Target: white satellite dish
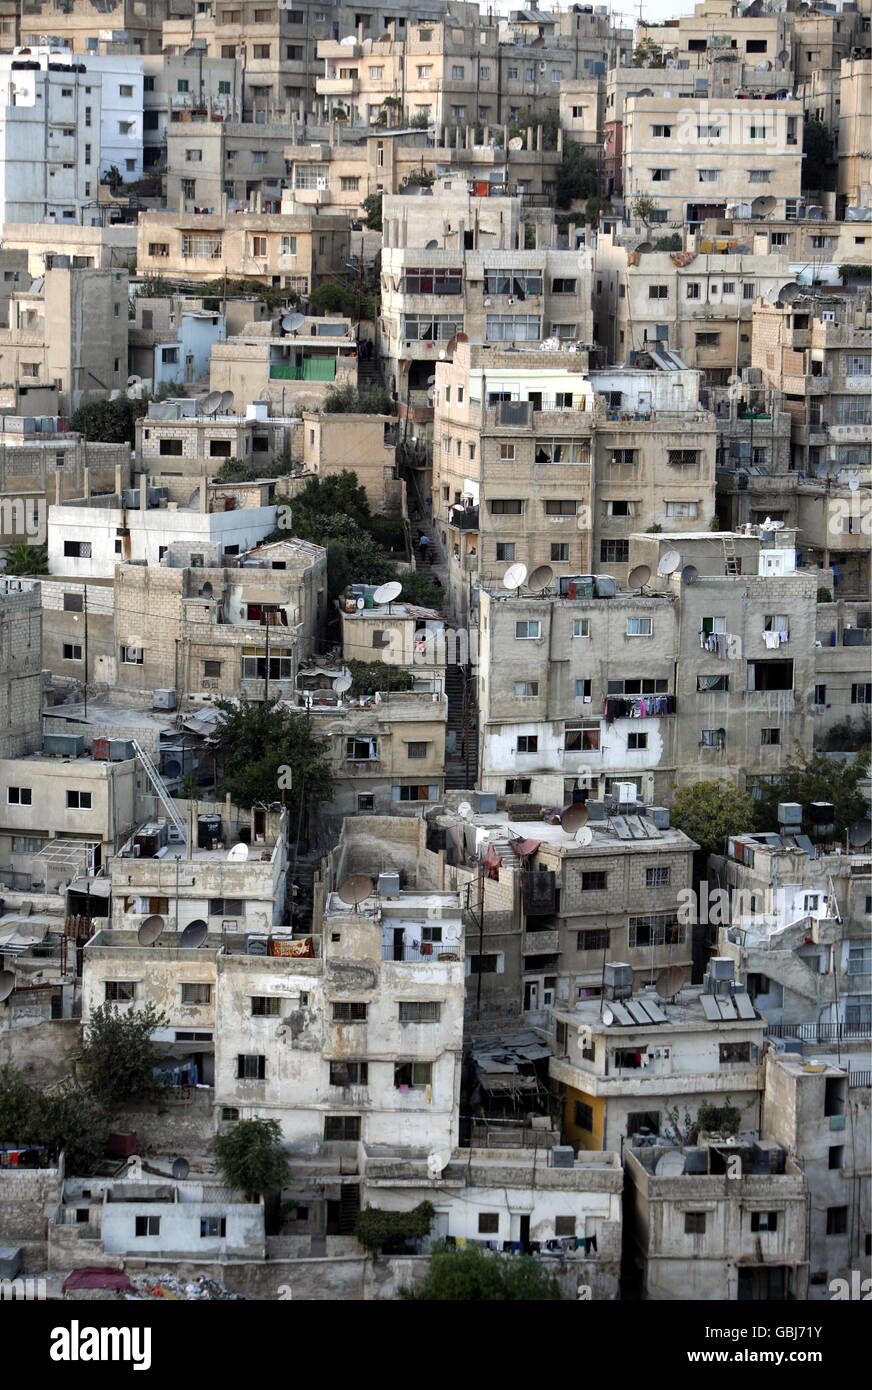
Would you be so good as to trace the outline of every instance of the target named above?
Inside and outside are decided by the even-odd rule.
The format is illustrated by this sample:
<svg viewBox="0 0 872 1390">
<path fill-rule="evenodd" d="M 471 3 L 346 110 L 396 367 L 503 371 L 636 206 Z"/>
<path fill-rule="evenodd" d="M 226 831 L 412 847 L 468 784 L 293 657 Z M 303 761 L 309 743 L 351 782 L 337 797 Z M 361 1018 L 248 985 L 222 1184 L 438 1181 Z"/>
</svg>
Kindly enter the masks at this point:
<svg viewBox="0 0 872 1390">
<path fill-rule="evenodd" d="M 591 845 L 593 837 L 593 829 L 588 825 L 583 825 L 577 832 L 575 836 L 576 843 L 583 847 Z"/>
<path fill-rule="evenodd" d="M 220 407 L 223 393 L 218 391 L 211 391 L 202 402 L 201 409 L 203 415 L 210 416 L 215 414 Z"/>
<path fill-rule="evenodd" d="M 614 1015 L 610 1009 L 604 1008 L 602 1015 L 602 1021 L 605 1026 L 611 1026 L 614 1022 Z"/>
<path fill-rule="evenodd" d="M 677 570 L 681 564 L 681 556 L 679 552 L 674 550 L 668 550 L 662 554 L 659 560 L 657 568 L 657 573 L 662 576 L 668 576 Z"/>
<path fill-rule="evenodd" d="M 234 392 L 230 390 L 226 390 L 221 393 L 221 399 L 219 408 L 221 413 L 225 414 L 233 404 L 234 398 Z"/>
<path fill-rule="evenodd" d="M 527 567 L 521 563 L 517 563 L 510 566 L 506 571 L 503 577 L 503 587 L 510 591 L 517 590 L 523 584 L 527 576 Z"/>
<path fill-rule="evenodd" d="M 683 1174 L 685 1170 L 685 1156 L 681 1150 L 669 1150 L 659 1156 L 655 1163 L 654 1170 L 655 1176 L 677 1176 Z"/>
<path fill-rule="evenodd" d="M 0 1001 L 6 1000 L 10 996 L 14 989 L 15 985 L 15 976 L 13 972 L 8 970 L 4 970 L 0 972 Z"/>
<path fill-rule="evenodd" d="M 856 477 L 851 477 L 848 482 L 848 487 L 852 492 L 856 492 L 860 486 L 859 479 Z"/>
<path fill-rule="evenodd" d="M 365 609 L 365 601 L 362 596 L 358 596 L 356 600 L 356 607 L 359 611 Z"/>
<path fill-rule="evenodd" d="M 516 136 L 509 140 L 508 145 L 508 149 L 512 151 L 519 151 L 523 149 L 524 143 L 522 137 Z"/>
<path fill-rule="evenodd" d="M 305 322 L 305 316 L 298 312 L 284 315 L 281 320 L 281 326 L 284 333 L 294 333 L 304 326 Z"/>
<path fill-rule="evenodd" d="M 336 693 L 341 694 L 350 689 L 353 683 L 351 675 L 346 672 L 335 679 L 333 683 L 333 688 Z"/>
<path fill-rule="evenodd" d="M 389 604 L 394 600 L 398 598 L 402 591 L 402 584 L 397 581 L 390 581 L 378 587 L 373 594 L 373 600 L 377 605 Z"/>
<path fill-rule="evenodd" d="M 246 862 L 249 856 L 249 848 L 245 843 L 240 843 L 233 846 L 228 853 L 227 858 L 228 862 Z"/>
<path fill-rule="evenodd" d="M 473 808 L 468 801 L 462 801 L 458 807 L 458 814 L 464 818 L 468 817 Z"/>
</svg>

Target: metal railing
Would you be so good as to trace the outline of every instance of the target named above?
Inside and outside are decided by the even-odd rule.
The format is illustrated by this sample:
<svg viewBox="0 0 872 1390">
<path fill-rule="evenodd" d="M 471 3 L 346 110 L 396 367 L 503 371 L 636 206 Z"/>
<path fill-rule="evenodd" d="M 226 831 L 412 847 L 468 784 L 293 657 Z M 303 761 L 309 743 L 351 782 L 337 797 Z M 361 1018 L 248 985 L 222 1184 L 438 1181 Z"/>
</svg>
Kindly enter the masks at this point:
<svg viewBox="0 0 872 1390">
<path fill-rule="evenodd" d="M 872 1070 L 862 1070 L 849 1072 L 848 1079 L 848 1085 L 849 1089 L 864 1088 L 869 1088 L 872 1084 Z"/>
<path fill-rule="evenodd" d="M 778 1038 L 793 1037 L 805 1041 L 819 1043 L 872 1038 L 872 1020 L 863 1022 L 851 1023 L 768 1023 L 766 1030 L 768 1035 Z"/>
<path fill-rule="evenodd" d="M 419 946 L 402 945 L 404 946 L 382 945 L 380 958 L 384 961 L 393 961 L 399 963 L 428 963 L 436 961 L 459 962 L 463 960 L 463 946 L 461 942 L 439 943 L 423 943 Z"/>
</svg>

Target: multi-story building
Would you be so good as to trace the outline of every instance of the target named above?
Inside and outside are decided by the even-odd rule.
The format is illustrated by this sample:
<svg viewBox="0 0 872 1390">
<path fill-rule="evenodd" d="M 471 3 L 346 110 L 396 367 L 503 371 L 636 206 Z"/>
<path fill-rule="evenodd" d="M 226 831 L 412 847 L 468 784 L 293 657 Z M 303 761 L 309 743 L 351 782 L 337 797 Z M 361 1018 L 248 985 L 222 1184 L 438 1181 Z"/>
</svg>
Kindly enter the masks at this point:
<svg viewBox="0 0 872 1390">
<path fill-rule="evenodd" d="M 358 385 L 359 348 L 358 331 L 350 319 L 333 316 L 327 318 L 307 318 L 298 330 L 286 330 L 280 320 L 247 323 L 240 331 L 213 345 L 210 364 L 210 388 L 214 391 L 230 391 L 238 401 L 254 402 L 253 409 L 265 415 L 268 410 L 285 417 L 287 410 L 299 411 L 316 409 L 333 388 Z"/>
<path fill-rule="evenodd" d="M 628 1191 L 628 1237 L 638 1263 L 642 1298 L 655 1300 L 692 1298 L 701 1302 L 804 1300 L 807 1296 L 808 1274 L 807 1210 L 810 1186 L 802 1167 L 783 1146 L 757 1138 L 756 1124 L 753 1132 L 741 1135 L 726 1148 L 715 1135 L 691 1147 L 644 1146 L 625 1149 L 625 1178 Z M 732 1156 L 741 1167 L 734 1177 L 728 1167 Z"/>
<path fill-rule="evenodd" d="M 128 446 L 101 443 L 90 444 L 79 434 L 65 430 L 66 419 L 55 416 L 34 416 L 11 413 L 2 417 L 4 428 L 0 434 L 0 543 L 12 543 L 22 539 L 36 545 L 45 544 L 48 507 L 54 503 L 128 485 L 130 480 L 130 455 Z M 22 386 L 17 392 L 17 409 L 38 409 L 37 392 Z"/>
<path fill-rule="evenodd" d="M 223 198 L 210 214 L 151 212 L 140 215 L 138 231 L 137 270 L 142 274 L 193 281 L 211 281 L 228 274 L 286 288 L 308 295 L 326 276 L 344 275 L 349 252 L 349 229 L 346 215 L 299 209 L 294 213 L 227 214 Z M 197 164 L 202 153 L 194 132 L 184 156 Z"/>
<path fill-rule="evenodd" d="M 166 131 L 166 205 L 191 213 L 205 206 L 217 209 L 225 204 L 229 213 L 243 209 L 277 215 L 282 209 L 282 193 L 289 185 L 284 148 L 287 141 L 287 127 L 283 124 L 239 123 L 229 117 L 220 121 L 203 118 L 196 124 L 171 122 Z"/>
<path fill-rule="evenodd" d="M 57 37 L 76 54 L 88 55 L 106 48 L 132 54 L 160 53 L 162 47 L 161 24 L 166 19 L 169 7 L 167 0 L 149 0 L 149 4 L 142 4 L 140 0 L 117 0 L 111 11 L 96 9 L 91 0 L 66 0 L 62 7 L 50 0 L 22 0 L 20 11 L 20 43 L 38 43 L 47 32 Z M 111 16 L 112 29 L 107 32 L 113 36 L 107 40 L 106 20 Z"/>
<path fill-rule="evenodd" d="M 168 136 L 178 131 L 180 124 L 214 121 L 242 120 L 242 92 L 241 69 L 235 60 L 206 56 L 201 49 L 178 54 L 143 57 L 143 160 L 145 171 L 160 171 L 168 166 L 167 151 Z M 218 200 L 213 196 L 203 202 L 213 203 Z M 201 133 L 206 134 L 209 128 L 201 125 Z"/>
<path fill-rule="evenodd" d="M 405 484 L 397 475 L 396 455 L 397 445 L 397 422 L 393 416 L 375 414 L 303 412 L 302 462 L 307 472 L 325 479 L 349 468 L 356 473 L 359 484 L 365 489 L 372 512 L 406 517 Z"/>
<path fill-rule="evenodd" d="M 40 716 L 42 701 L 41 651 L 41 615 L 39 590 L 32 581 L 5 577 L 0 580 L 0 702 L 0 752 L 4 758 L 14 758 L 28 754 L 40 746 Z"/>
<path fill-rule="evenodd" d="M 99 176 L 102 181 L 113 167 L 125 182 L 134 182 L 143 176 L 143 61 L 141 57 L 115 51 L 101 53 L 89 51 L 85 67 L 89 82 L 98 77 L 100 94 L 99 143 Z M 44 59 L 53 65 L 72 62 L 73 54 L 69 46 L 39 45 L 28 48 L 25 55 L 19 49 L 16 55 Z"/>
<path fill-rule="evenodd" d="M 210 414 L 203 413 L 202 401 L 184 397 L 149 404 L 148 412 L 136 421 L 135 454 L 141 469 L 153 478 L 170 479 L 174 477 L 210 475 L 213 469 L 220 470 L 222 463 L 233 459 L 253 467 L 291 458 L 295 426 L 300 426 L 298 417 L 268 415 L 265 404 L 241 392 L 234 400 Z M 212 346 L 221 346 L 222 338 Z"/>
<path fill-rule="evenodd" d="M 4 377 L 31 386 L 55 387 L 60 414 L 69 418 L 83 403 L 107 398 L 126 384 L 128 373 L 127 271 L 75 268 L 55 262 L 42 281 L 13 294 L 9 303 L 9 327 L 0 331 L 0 371 Z"/>
<path fill-rule="evenodd" d="M 156 298 L 138 294 L 134 302 L 134 316 L 129 325 L 129 364 L 131 371 L 151 384 L 151 389 L 157 392 L 162 384 L 191 383 L 208 380 L 212 345 L 226 336 L 226 316 L 217 309 L 205 309 L 203 299 L 177 296 Z"/>
<path fill-rule="evenodd" d="M 101 117 L 102 83 L 99 75 L 88 73 L 86 65 L 53 62 L 46 51 L 35 57 L 0 55 L 0 222 L 90 222 L 95 219 L 101 159 Z"/>
<path fill-rule="evenodd" d="M 623 124 L 623 193 L 626 200 L 651 199 L 667 224 L 692 226 L 725 213 L 728 206 L 747 199 L 753 210 L 783 216 L 788 206 L 793 207 L 801 192 L 802 136 L 802 104 L 797 101 L 744 100 L 728 106 L 717 100 L 691 100 L 665 93 L 657 96 L 632 96 L 626 100 Z"/>
<path fill-rule="evenodd" d="M 43 276 L 60 257 L 68 256 L 73 269 L 84 268 L 129 270 L 136 262 L 136 226 L 132 224 L 91 225 L 57 224 L 38 222 L 25 223 L 7 222 L 4 227 L 4 249 L 24 251 L 31 276 Z"/>
<path fill-rule="evenodd" d="M 838 147 L 838 188 L 840 200 L 845 207 L 867 207 L 872 205 L 872 153 L 870 149 L 869 130 L 872 119 L 872 58 L 868 56 L 846 59 L 841 66 Z M 866 44 L 868 49 L 868 18 L 866 18 L 867 32 Z"/>
</svg>

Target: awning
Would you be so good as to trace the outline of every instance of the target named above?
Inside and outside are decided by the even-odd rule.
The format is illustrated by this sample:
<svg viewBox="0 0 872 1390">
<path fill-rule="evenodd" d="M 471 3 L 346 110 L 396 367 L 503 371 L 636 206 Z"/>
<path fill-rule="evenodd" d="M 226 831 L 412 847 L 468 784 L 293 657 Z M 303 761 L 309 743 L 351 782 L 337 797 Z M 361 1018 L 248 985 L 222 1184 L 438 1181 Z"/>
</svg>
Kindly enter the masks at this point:
<svg viewBox="0 0 872 1390">
<path fill-rule="evenodd" d="M 510 840 L 510 846 L 514 853 L 521 857 L 527 857 L 535 853 L 540 846 L 541 842 L 533 839 Z"/>
</svg>

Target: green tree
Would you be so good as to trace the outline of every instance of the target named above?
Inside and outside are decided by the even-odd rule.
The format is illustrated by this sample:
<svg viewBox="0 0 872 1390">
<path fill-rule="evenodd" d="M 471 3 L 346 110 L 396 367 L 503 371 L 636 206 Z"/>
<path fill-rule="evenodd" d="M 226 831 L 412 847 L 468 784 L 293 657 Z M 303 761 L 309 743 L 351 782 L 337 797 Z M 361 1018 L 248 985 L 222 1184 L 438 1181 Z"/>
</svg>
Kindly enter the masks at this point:
<svg viewBox="0 0 872 1390">
<path fill-rule="evenodd" d="M 214 736 L 222 793 L 229 793 L 235 805 L 246 807 L 258 802 L 271 803 L 283 800 L 293 816 L 308 806 L 328 802 L 332 794 L 333 781 L 328 764 L 328 743 L 316 735 L 312 719 L 304 712 L 291 709 L 277 702 L 250 702 L 243 700 L 238 704 L 228 701 L 216 702 L 220 717 Z"/>
<path fill-rule="evenodd" d="M 326 395 L 322 404 L 320 413 L 326 414 L 341 413 L 374 414 L 393 414 L 394 406 L 389 393 L 383 388 L 377 386 L 360 389 L 349 385 L 335 388 Z"/>
<path fill-rule="evenodd" d="M 513 1256 L 487 1255 L 475 1246 L 462 1249 L 436 1249 L 431 1258 L 427 1277 L 421 1286 L 401 1293 L 401 1297 L 413 1301 L 556 1301 L 561 1297 L 558 1285 L 552 1274 L 531 1256 Z"/>
<path fill-rule="evenodd" d="M 156 1054 L 151 1038 L 155 1030 L 165 1027 L 170 1020 L 151 1003 L 126 1013 L 106 1002 L 93 1011 L 85 1028 L 82 1062 L 88 1089 L 113 1110 L 157 1100 L 162 1088 L 161 1083 L 154 1073 Z"/>
<path fill-rule="evenodd" d="M 804 122 L 803 134 L 802 189 L 813 191 L 832 191 L 834 184 L 834 171 L 836 162 L 833 157 L 833 143 L 829 129 L 823 122 L 814 119 Z"/>
<path fill-rule="evenodd" d="M 281 1128 L 277 1120 L 256 1118 L 239 1121 L 227 1132 L 214 1136 L 209 1148 L 217 1159 L 222 1176 L 229 1186 L 244 1191 L 249 1201 L 254 1201 L 267 1192 L 281 1188 L 288 1181 L 289 1165 L 283 1145 Z"/>
<path fill-rule="evenodd" d="M 725 780 L 698 782 L 680 788 L 672 799 L 671 822 L 697 843 L 705 854 L 724 854 L 728 837 L 753 831 L 757 826 L 758 809 L 756 800 L 750 793 L 741 790 Z"/>
<path fill-rule="evenodd" d="M 643 223 L 647 230 L 650 230 L 650 224 L 655 214 L 658 210 L 657 203 L 651 198 L 646 196 L 642 196 L 637 198 L 633 201 L 631 210 L 634 217 Z"/>
<path fill-rule="evenodd" d="M 26 543 L 16 543 L 8 548 L 5 555 L 3 572 L 8 575 L 30 576 L 47 574 L 49 570 L 48 565 L 48 554 L 46 546 L 32 546 Z"/>
<path fill-rule="evenodd" d="M 369 501 L 364 487 L 360 484 L 356 473 L 350 470 L 343 470 L 339 473 L 309 480 L 292 502 L 295 536 L 317 542 L 325 519 L 334 518 L 341 520 L 349 519 L 359 526 L 366 526 L 371 514 Z"/>
<path fill-rule="evenodd" d="M 349 693 L 352 697 L 369 696 L 379 693 L 412 690 L 414 679 L 412 672 L 404 668 L 383 662 L 364 662 L 352 659 L 346 663 L 352 678 L 352 684 Z"/>
<path fill-rule="evenodd" d="M 585 200 L 596 195 L 598 190 L 597 164 L 576 141 L 566 138 L 564 142 L 563 158 L 556 172 L 555 187 L 555 201 L 558 208 L 565 209 L 570 207 L 574 201 Z"/>
<path fill-rule="evenodd" d="M 858 785 L 868 775 L 869 757 L 868 750 L 851 763 L 834 760 L 821 753 L 806 753 L 798 746 L 774 782 L 761 785 L 759 803 L 760 826 L 774 831 L 778 823 L 777 807 L 779 802 L 795 802 L 803 806 L 803 830 L 814 833 L 814 827 L 807 817 L 810 802 L 832 802 L 835 808 L 835 838 L 842 839 L 853 824 L 867 814 L 866 801 Z"/>
<path fill-rule="evenodd" d="M 64 1149 L 68 1173 L 88 1173 L 102 1155 L 109 1120 L 101 1099 L 71 1079 L 51 1088 L 39 1088 L 28 1082 L 22 1071 L 8 1065 L 0 1069 L 0 1112 L 5 1133 L 19 1143 L 46 1145 L 55 1156 Z"/>
<path fill-rule="evenodd" d="M 327 314 L 339 314 L 352 319 L 370 317 L 363 312 L 365 296 L 359 296 L 358 291 L 353 286 L 335 281 L 325 281 L 309 297 L 308 310 L 312 315 Z"/>
<path fill-rule="evenodd" d="M 361 205 L 364 211 L 366 225 L 369 230 L 382 232 L 382 203 L 383 195 L 379 193 L 374 193 L 369 195 L 363 200 Z"/>
<path fill-rule="evenodd" d="M 71 429 L 81 433 L 91 442 L 125 443 L 132 446 L 135 441 L 135 422 L 147 413 L 148 403 L 146 399 L 130 400 L 125 395 L 110 401 L 97 401 L 80 406 L 70 420 Z"/>
<path fill-rule="evenodd" d="M 427 574 L 421 571 L 404 572 L 400 577 L 403 587 L 402 600 L 410 603 L 427 607 L 440 608 L 444 601 L 444 590 L 433 583 Z"/>
</svg>

